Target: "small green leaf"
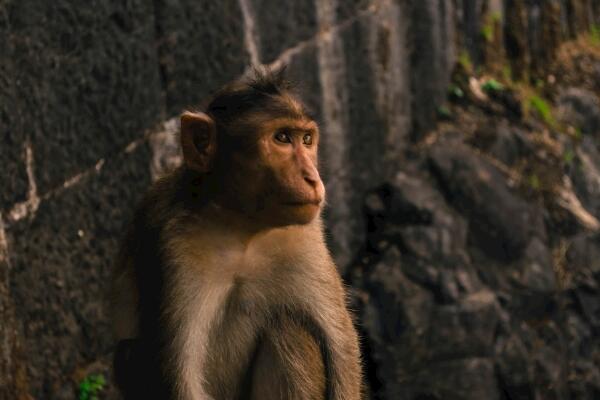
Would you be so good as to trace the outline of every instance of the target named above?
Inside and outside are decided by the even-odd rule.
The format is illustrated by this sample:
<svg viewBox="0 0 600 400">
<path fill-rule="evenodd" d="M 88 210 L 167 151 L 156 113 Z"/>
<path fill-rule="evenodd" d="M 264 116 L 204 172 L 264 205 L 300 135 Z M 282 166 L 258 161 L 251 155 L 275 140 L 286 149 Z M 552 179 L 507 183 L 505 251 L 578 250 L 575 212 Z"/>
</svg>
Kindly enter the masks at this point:
<svg viewBox="0 0 600 400">
<path fill-rule="evenodd" d="M 529 98 L 529 103 L 532 108 L 536 111 L 545 122 L 550 125 L 555 125 L 556 122 L 552 114 L 552 109 L 548 102 L 538 95 L 534 95 Z"/>
<path fill-rule="evenodd" d="M 453 84 L 452 83 L 449 87 L 449 94 L 450 94 L 458 98 L 462 98 L 464 97 L 464 93 L 462 89 L 457 85 Z"/>
<path fill-rule="evenodd" d="M 600 25 L 596 24 L 593 24 L 590 29 L 590 34 L 591 40 L 594 45 L 600 45 Z"/>
<path fill-rule="evenodd" d="M 536 88 L 541 89 L 544 87 L 545 83 L 542 79 L 537 79 L 535 82 L 535 84 Z"/>
<path fill-rule="evenodd" d="M 575 156 L 574 152 L 570 149 L 567 149 L 563 155 L 564 162 L 567 164 L 571 164 L 573 161 Z"/>
<path fill-rule="evenodd" d="M 490 43 L 493 41 L 493 37 L 494 31 L 493 25 L 489 24 L 485 24 L 481 29 L 481 34 L 488 43 Z"/>
<path fill-rule="evenodd" d="M 437 110 L 439 116 L 443 117 L 444 118 L 451 118 L 452 114 L 449 108 L 443 105 L 441 106 L 439 106 Z"/>
<path fill-rule="evenodd" d="M 485 81 L 483 85 L 482 84 L 482 89 L 486 92 L 490 93 L 492 92 L 496 92 L 503 91 L 505 88 L 503 84 L 492 78 Z"/>
<path fill-rule="evenodd" d="M 512 81 L 512 70 L 509 64 L 502 67 L 502 73 L 504 80 L 508 81 Z"/>
<path fill-rule="evenodd" d="M 541 183 L 539 177 L 536 175 L 534 174 L 529 177 L 529 183 L 532 189 L 537 190 L 539 190 L 541 187 Z"/>
<path fill-rule="evenodd" d="M 458 63 L 462 66 L 465 71 L 470 74 L 473 73 L 473 64 L 470 57 L 469 53 L 465 50 L 463 50 L 460 54 L 458 59 Z"/>
<path fill-rule="evenodd" d="M 79 400 L 98 400 L 98 395 L 103 389 L 106 384 L 106 381 L 103 375 L 99 374 L 94 374 L 87 377 L 80 383 L 79 388 Z"/>
</svg>

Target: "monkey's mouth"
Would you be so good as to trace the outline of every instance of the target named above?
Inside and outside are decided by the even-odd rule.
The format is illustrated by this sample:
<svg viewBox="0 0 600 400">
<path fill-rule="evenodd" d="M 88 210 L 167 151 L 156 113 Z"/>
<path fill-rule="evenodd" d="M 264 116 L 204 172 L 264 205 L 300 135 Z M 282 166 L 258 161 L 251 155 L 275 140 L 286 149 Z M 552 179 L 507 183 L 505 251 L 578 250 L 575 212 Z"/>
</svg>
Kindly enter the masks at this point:
<svg viewBox="0 0 600 400">
<path fill-rule="evenodd" d="M 285 202 L 283 202 L 283 205 L 294 207 L 307 206 L 309 205 L 318 206 L 321 204 L 322 200 L 320 199 L 305 199 L 301 200 L 297 200 Z"/>
</svg>

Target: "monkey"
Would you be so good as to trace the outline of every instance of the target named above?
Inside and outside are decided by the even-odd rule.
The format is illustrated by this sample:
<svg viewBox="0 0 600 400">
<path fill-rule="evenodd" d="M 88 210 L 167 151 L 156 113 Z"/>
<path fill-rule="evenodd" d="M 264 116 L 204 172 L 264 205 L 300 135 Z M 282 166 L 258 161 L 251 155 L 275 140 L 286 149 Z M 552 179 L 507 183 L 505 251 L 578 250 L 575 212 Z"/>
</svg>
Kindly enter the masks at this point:
<svg viewBox="0 0 600 400">
<path fill-rule="evenodd" d="M 264 70 L 234 82 L 217 91 L 203 111 L 185 112 L 180 117 L 180 142 L 184 163 L 154 184 L 138 206 L 118 256 L 112 286 L 112 320 L 117 343 L 114 359 L 115 380 L 125 399 L 147 398 L 196 400 L 205 399 L 313 399 L 356 400 L 362 397 L 362 376 L 358 338 L 347 306 L 345 289 L 325 242 L 321 214 L 325 201 L 325 189 L 318 170 L 319 127 L 281 71 Z"/>
</svg>

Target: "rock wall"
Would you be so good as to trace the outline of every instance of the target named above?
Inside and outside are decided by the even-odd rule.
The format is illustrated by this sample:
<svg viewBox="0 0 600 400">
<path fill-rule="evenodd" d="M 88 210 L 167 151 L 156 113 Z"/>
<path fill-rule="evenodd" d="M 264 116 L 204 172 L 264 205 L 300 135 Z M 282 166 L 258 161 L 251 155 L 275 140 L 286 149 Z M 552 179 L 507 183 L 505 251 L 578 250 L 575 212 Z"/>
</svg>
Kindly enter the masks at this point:
<svg viewBox="0 0 600 400">
<path fill-rule="evenodd" d="M 521 0 L 305 0 L 285 2 L 270 0 L 226 0 L 218 2 L 183 0 L 93 0 L 83 5 L 74 1 L 0 0 L 0 166 L 0 397 L 71 399 L 83 377 L 97 371 L 108 376 L 111 342 L 104 304 L 110 268 L 120 236 L 136 202 L 152 180 L 179 160 L 174 136 L 179 112 L 197 105 L 219 86 L 248 72 L 250 64 L 288 65 L 290 76 L 301 83 L 300 91 L 321 122 L 325 133 L 322 154 L 330 206 L 326 214 L 332 249 L 342 272 L 346 271 L 361 291 L 365 283 L 355 276 L 357 251 L 365 242 L 366 223 L 362 213 L 366 192 L 386 182 L 397 182 L 399 172 L 415 158 L 415 146 L 435 125 L 456 61 L 466 54 L 474 66 L 490 64 L 498 57 L 508 58 L 514 75 L 538 75 L 558 44 L 600 22 L 600 10 L 594 0 L 527 1 Z M 510 254 L 534 254 L 546 245 L 543 233 L 533 244 L 526 240 L 532 232 L 541 232 L 538 213 L 526 202 L 514 198 L 504 186 L 476 195 L 483 184 L 478 176 L 454 174 L 452 166 L 460 161 L 469 169 L 478 169 L 480 161 L 460 146 L 451 151 L 432 151 L 430 158 L 440 185 L 466 187 L 463 197 L 448 199 L 430 179 L 405 178 L 403 185 L 425 185 L 423 197 L 413 203 L 438 226 L 436 247 L 461 249 L 477 222 L 495 214 L 501 221 L 511 215 L 524 215 L 512 225 L 500 225 L 497 235 Z M 518 358 L 521 344 L 508 335 L 501 344 L 491 339 L 499 318 L 493 286 L 469 293 L 467 297 L 456 297 L 450 282 L 448 298 L 460 302 L 435 311 L 440 320 L 458 328 L 450 334 L 466 337 L 478 332 L 472 358 L 454 360 L 450 344 L 431 350 L 449 361 L 436 367 L 440 373 L 465 370 L 457 384 L 476 399 L 509 365 L 495 364 L 485 357 L 491 342 Z M 407 279 L 397 266 L 399 250 L 382 250 L 385 261 L 375 270 L 387 279 L 372 282 L 379 304 L 364 303 L 371 307 L 390 307 L 390 318 L 380 323 L 395 324 L 394 315 L 411 315 L 418 320 L 436 299 Z M 396 399 L 396 387 L 407 378 L 395 368 L 411 360 L 401 352 L 383 360 L 373 346 L 369 374 L 375 395 Z M 435 263 L 413 271 L 454 279 Z M 593 199 L 594 177 L 589 176 L 578 185 Z M 464 255 L 442 251 L 443 263 L 458 263 Z M 406 289 L 406 296 L 386 295 L 389 284 Z M 486 196 L 502 199 L 500 213 L 488 205 Z M 412 385 L 427 381 L 413 369 Z M 582 236 L 579 247 L 586 249 L 593 240 Z M 470 207 L 481 207 L 483 215 L 470 216 Z M 391 345 L 387 340 L 367 342 L 368 346 Z M 521 386 L 521 375 L 514 375 L 510 384 Z M 489 37 L 489 24 L 500 27 Z M 434 335 L 444 335 L 444 323 Z M 538 284 L 552 285 L 545 276 Z"/>
</svg>

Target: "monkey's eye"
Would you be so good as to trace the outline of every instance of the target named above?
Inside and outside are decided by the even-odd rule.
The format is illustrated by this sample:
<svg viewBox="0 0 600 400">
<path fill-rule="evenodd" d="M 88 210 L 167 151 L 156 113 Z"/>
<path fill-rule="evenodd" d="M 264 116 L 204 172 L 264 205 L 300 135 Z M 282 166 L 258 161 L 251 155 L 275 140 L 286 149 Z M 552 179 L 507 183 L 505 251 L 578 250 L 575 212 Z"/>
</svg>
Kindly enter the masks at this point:
<svg viewBox="0 0 600 400">
<path fill-rule="evenodd" d="M 275 139 L 278 141 L 282 143 L 291 143 L 291 139 L 289 135 L 286 133 L 282 131 L 280 131 L 275 134 Z"/>
<path fill-rule="evenodd" d="M 312 145 L 313 141 L 313 137 L 312 134 L 305 134 L 303 137 L 303 144 L 306 145 Z"/>
</svg>

